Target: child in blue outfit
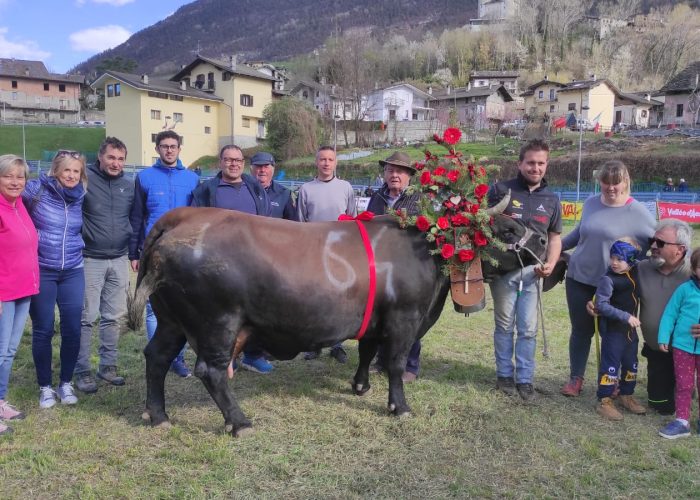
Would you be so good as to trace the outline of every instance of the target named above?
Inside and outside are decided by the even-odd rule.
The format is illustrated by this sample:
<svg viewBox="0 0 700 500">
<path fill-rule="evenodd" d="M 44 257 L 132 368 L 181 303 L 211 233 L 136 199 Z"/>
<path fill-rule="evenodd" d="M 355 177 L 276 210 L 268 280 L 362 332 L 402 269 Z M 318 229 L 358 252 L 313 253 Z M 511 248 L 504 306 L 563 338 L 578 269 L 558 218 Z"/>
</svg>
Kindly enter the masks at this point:
<svg viewBox="0 0 700 500">
<path fill-rule="evenodd" d="M 635 414 L 643 415 L 647 411 L 632 395 L 636 385 L 637 367 L 638 337 L 636 328 L 640 326 L 640 321 L 637 317 L 639 298 L 637 287 L 637 259 L 641 250 L 639 245 L 633 238 L 623 238 L 614 242 L 610 250 L 609 270 L 601 278 L 597 287 L 595 301 L 599 316 L 599 328 L 601 340 L 601 356 L 599 370 L 599 382 L 597 394 L 599 401 L 595 411 L 604 418 L 616 421 L 623 420 L 623 415 L 614 404 L 613 395 L 615 388 L 619 387 L 619 399 L 623 408 Z"/>
<path fill-rule="evenodd" d="M 691 329 L 693 325 L 700 322 L 700 248 L 694 250 L 691 256 L 691 265 L 692 273 L 690 278 L 676 289 L 665 309 L 659 326 L 658 335 L 659 348 L 666 353 L 671 345 L 674 365 L 674 373 L 676 382 L 675 395 L 676 419 L 659 431 L 660 436 L 669 439 L 673 439 L 690 436 L 690 427 L 689 422 L 691 407 L 691 400 L 694 384 L 694 377 L 697 376 L 697 386 L 700 391 L 700 334 L 693 335 Z M 700 435 L 700 418 L 697 424 L 697 431 Z"/>
</svg>

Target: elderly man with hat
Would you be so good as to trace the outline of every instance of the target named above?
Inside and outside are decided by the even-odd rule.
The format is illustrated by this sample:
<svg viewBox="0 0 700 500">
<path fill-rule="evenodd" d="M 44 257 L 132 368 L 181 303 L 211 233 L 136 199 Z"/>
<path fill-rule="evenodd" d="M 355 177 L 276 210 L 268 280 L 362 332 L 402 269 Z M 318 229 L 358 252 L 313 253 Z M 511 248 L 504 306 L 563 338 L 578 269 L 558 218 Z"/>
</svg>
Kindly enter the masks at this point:
<svg viewBox="0 0 700 500">
<path fill-rule="evenodd" d="M 377 215 L 385 214 L 389 208 L 399 211 L 405 208 L 407 215 L 416 215 L 419 211 L 418 201 L 420 192 L 410 193 L 405 192 L 412 177 L 416 173 L 416 169 L 408 154 L 401 152 L 395 152 L 385 160 L 380 160 L 379 164 L 383 167 L 383 176 L 384 182 L 380 189 L 370 198 L 367 210 Z M 420 340 L 417 340 L 411 347 L 402 379 L 406 384 L 412 382 L 417 378 L 420 365 L 419 359 L 421 348 Z M 383 350 L 380 344 L 376 361 L 372 371 L 379 372 L 383 371 Z"/>
<path fill-rule="evenodd" d="M 275 158 L 270 152 L 257 152 L 251 159 L 251 171 L 267 194 L 271 209 L 270 216 L 290 220 L 298 221 L 298 215 L 290 190 L 273 180 L 275 169 Z"/>
</svg>

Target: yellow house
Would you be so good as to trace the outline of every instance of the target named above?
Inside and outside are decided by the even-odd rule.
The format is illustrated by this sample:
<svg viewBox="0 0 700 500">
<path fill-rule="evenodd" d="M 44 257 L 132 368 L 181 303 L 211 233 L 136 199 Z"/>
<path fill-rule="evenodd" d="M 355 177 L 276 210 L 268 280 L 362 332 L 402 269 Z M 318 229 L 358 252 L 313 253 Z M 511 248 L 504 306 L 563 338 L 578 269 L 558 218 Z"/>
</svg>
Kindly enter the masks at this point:
<svg viewBox="0 0 700 500">
<path fill-rule="evenodd" d="M 256 145 L 258 140 L 265 138 L 265 128 L 263 118 L 263 110 L 272 100 L 275 78 L 246 65 L 237 63 L 234 55 L 227 61 L 209 58 L 200 55 L 170 79 L 175 82 L 184 82 L 187 88 L 197 89 L 220 97 L 222 101 L 219 114 L 220 146 L 233 142 L 240 147 L 251 147 Z"/>
<path fill-rule="evenodd" d="M 216 155 L 218 151 L 219 139 L 221 132 L 220 118 L 222 99 L 212 94 L 173 81 L 112 71 L 102 74 L 91 86 L 96 89 L 103 89 L 105 98 L 106 135 L 120 138 L 126 145 L 128 149 L 127 163 L 147 166 L 153 164 L 158 156 L 155 150 L 155 136 L 163 130 L 175 130 L 182 138 L 182 150 L 179 158 L 187 165 L 205 155 Z"/>
<path fill-rule="evenodd" d="M 557 94 L 559 103 L 559 115 L 564 116 L 572 113 L 577 117 L 589 121 L 592 126 L 599 122 L 601 131 L 606 131 L 611 129 L 614 121 L 615 97 L 621 93 L 612 83 L 605 79 L 596 79 L 594 75 L 591 80 L 574 81 L 559 90 Z"/>
<path fill-rule="evenodd" d="M 548 115 L 551 116 L 558 114 L 559 110 L 557 98 L 557 94 L 558 90 L 566 86 L 566 84 L 548 80 L 546 76 L 543 80 L 529 87 L 521 96 L 524 100 L 525 108 L 525 114 L 531 117 Z"/>
</svg>

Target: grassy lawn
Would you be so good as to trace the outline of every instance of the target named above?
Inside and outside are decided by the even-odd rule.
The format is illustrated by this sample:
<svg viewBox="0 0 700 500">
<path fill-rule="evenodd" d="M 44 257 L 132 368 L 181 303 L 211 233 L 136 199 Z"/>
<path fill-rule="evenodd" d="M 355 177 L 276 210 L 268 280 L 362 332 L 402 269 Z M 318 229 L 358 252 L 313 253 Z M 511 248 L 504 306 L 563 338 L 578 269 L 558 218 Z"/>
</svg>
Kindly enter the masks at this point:
<svg viewBox="0 0 700 500">
<path fill-rule="evenodd" d="M 143 348 L 146 342 L 144 332 L 125 334 L 120 342 L 120 366 L 127 379 L 126 387 L 101 387 L 96 395 L 82 395 L 77 406 L 39 410 L 29 334 L 25 333 L 14 368 L 8 399 L 27 413 L 27 420 L 12 424 L 16 433 L 0 440 L 0 483 L 4 498 L 216 498 L 225 497 L 346 498 L 549 497 L 696 498 L 700 489 L 700 435 L 676 441 L 663 440 L 655 433 L 669 419 L 653 413 L 643 417 L 627 414 L 621 424 L 601 420 L 594 412 L 595 353 L 590 356 L 584 395 L 571 400 L 557 394 L 568 373 L 568 322 L 563 285 L 542 296 L 550 357 L 543 357 L 541 332 L 539 336 L 536 383 L 539 399 L 530 407 L 494 391 L 491 299 L 485 310 L 466 318 L 454 312 L 449 299 L 441 319 L 424 339 L 421 377 L 405 391 L 414 415 L 399 420 L 387 415 L 387 379 L 373 375 L 373 391 L 363 399 L 351 395 L 349 383 L 358 359 L 354 342 L 346 341 L 351 361 L 341 366 L 326 355 L 314 361 L 274 362 L 276 370 L 267 377 L 242 371 L 232 382 L 243 409 L 255 424 L 256 433 L 241 440 L 223 434 L 223 418 L 201 383 L 195 378 L 185 380 L 169 375 L 166 384 L 166 399 L 173 429 L 151 429 L 140 421 L 145 396 Z M 637 395 L 646 399 L 646 361 L 641 361 Z M 696 400 L 692 420 L 698 419 Z"/>
<path fill-rule="evenodd" d="M 26 160 L 51 160 L 43 157 L 43 151 L 55 151 L 59 149 L 68 149 L 80 151 L 86 153 L 96 153 L 105 137 L 105 128 L 56 127 L 26 125 L 25 130 Z M 0 130 L 0 154 L 10 154 L 23 155 L 22 136 L 22 126 L 1 125 Z"/>
</svg>

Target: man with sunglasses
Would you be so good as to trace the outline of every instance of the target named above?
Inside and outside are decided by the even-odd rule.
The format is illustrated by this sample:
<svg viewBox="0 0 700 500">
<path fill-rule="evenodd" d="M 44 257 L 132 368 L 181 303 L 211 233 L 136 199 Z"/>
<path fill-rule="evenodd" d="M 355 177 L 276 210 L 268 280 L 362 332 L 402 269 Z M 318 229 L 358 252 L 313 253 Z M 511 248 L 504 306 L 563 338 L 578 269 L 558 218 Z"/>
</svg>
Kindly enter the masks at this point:
<svg viewBox="0 0 700 500">
<path fill-rule="evenodd" d="M 99 314 L 99 363 L 97 377 L 115 386 L 124 386 L 124 378 L 117 374 L 117 348 L 121 319 L 127 312 L 127 290 L 129 279 L 127 258 L 129 241 L 132 233 L 129 217 L 134 197 L 134 182 L 124 177 L 123 170 L 127 154 L 126 144 L 114 137 L 107 137 L 100 147 L 95 164 L 88 167 L 87 172 L 89 188 L 83 201 L 83 221 L 82 234 L 85 245 L 83 250 L 85 283 L 85 296 L 82 314 L 80 349 L 74 375 L 77 389 L 85 393 L 94 393 L 98 389 L 91 367 L 91 344 L 94 324 Z"/>
<path fill-rule="evenodd" d="M 190 205 L 193 190 L 199 184 L 199 177 L 193 172 L 185 167 L 179 158 L 181 147 L 181 137 L 172 130 L 161 131 L 156 137 L 155 148 L 159 157 L 152 167 L 143 170 L 136 176 L 134 202 L 131 213 L 131 223 L 133 231 L 129 245 L 129 257 L 133 271 L 138 272 L 140 254 L 146 235 L 161 216 L 171 209 Z M 190 377 L 191 373 L 184 360 L 184 348 L 172 363 L 171 370 L 181 377 L 185 378 Z M 157 322 L 149 301 L 146 307 L 146 325 L 147 337 L 150 342 L 155 333 Z"/>
</svg>

